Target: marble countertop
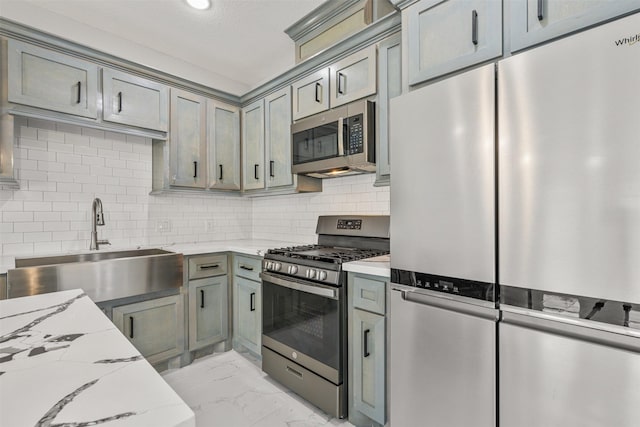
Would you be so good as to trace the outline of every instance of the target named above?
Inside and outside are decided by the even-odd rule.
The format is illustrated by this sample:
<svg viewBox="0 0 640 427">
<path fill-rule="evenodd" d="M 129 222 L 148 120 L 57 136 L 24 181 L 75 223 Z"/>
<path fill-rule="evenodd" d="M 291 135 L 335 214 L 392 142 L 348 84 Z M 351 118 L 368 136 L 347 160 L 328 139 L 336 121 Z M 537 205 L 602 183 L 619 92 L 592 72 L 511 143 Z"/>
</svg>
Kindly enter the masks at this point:
<svg viewBox="0 0 640 427">
<path fill-rule="evenodd" d="M 0 425 L 5 426 L 108 425 L 113 421 L 119 426 L 195 426 L 195 414 L 90 299 L 79 289 L 0 301 L 0 410 Z"/>
<path fill-rule="evenodd" d="M 114 248 L 110 247 L 106 250 L 100 250 L 100 252 L 107 252 L 128 250 L 135 249 L 158 248 L 186 255 L 192 255 L 219 252 L 233 252 L 250 255 L 263 256 L 268 249 L 299 245 L 304 243 L 297 242 L 272 240 L 252 239 L 240 239 L 236 240 L 212 241 L 211 242 L 189 243 L 171 244 L 151 246 L 125 247 Z M 15 268 L 15 257 L 11 256 L 0 256 L 0 274 L 6 274 L 9 269 Z M 59 253 L 38 253 L 26 256 L 21 256 L 18 258 L 25 258 L 45 256 L 55 256 L 82 253 L 88 253 L 89 251 L 79 251 Z"/>
<path fill-rule="evenodd" d="M 390 277 L 390 254 L 371 258 L 369 258 L 362 260 L 349 262 L 343 264 L 343 269 L 346 271 L 359 273 L 385 277 Z"/>
</svg>

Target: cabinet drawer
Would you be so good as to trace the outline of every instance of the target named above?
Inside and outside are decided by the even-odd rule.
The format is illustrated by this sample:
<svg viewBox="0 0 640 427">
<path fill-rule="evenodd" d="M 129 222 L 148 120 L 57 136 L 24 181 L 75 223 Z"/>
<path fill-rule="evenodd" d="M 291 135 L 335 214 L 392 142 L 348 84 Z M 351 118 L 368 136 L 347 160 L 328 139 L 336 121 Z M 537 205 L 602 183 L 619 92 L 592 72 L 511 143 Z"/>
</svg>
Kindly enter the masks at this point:
<svg viewBox="0 0 640 427">
<path fill-rule="evenodd" d="M 262 262 L 262 258 L 254 258 L 240 255 L 236 255 L 234 258 L 234 274 L 241 277 L 256 281 L 260 281 L 259 275 L 261 271 Z"/>
<path fill-rule="evenodd" d="M 188 261 L 189 280 L 227 274 L 227 255 L 204 255 L 200 256 L 190 257 Z"/>
<path fill-rule="evenodd" d="M 351 286 L 353 286 L 353 307 L 384 315 L 385 314 L 386 292 L 386 280 L 381 278 L 379 279 L 374 276 L 368 276 L 356 275 L 354 274 L 352 279 Z"/>
</svg>

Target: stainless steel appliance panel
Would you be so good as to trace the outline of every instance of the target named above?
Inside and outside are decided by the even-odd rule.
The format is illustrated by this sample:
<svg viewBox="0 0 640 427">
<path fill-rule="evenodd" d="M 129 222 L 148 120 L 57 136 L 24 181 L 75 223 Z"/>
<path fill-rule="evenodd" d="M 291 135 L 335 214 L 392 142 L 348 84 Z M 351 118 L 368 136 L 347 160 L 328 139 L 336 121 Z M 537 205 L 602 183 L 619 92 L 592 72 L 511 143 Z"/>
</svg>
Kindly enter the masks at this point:
<svg viewBox="0 0 640 427">
<path fill-rule="evenodd" d="M 393 174 L 391 198 L 391 248 L 393 268 L 468 279 L 491 283 L 495 283 L 494 264 L 495 229 L 494 208 L 495 69 L 492 64 L 416 90 L 391 100 L 391 153 Z"/>
<path fill-rule="evenodd" d="M 640 66 L 640 44 L 628 39 L 638 33 L 640 17 L 640 13 L 504 60 L 498 66 L 499 144 L 499 189 L 500 281 L 506 285 L 629 302 L 640 302 L 640 169 L 637 164 L 640 157 L 640 119 L 640 85 L 638 81 Z"/>
<path fill-rule="evenodd" d="M 578 324 L 590 322 L 573 319 L 562 320 L 540 313 L 529 315 L 507 313 L 499 326 L 500 377 L 500 424 L 506 426 L 530 427 L 549 426 L 565 426 L 598 427 L 607 426 L 626 427 L 637 426 L 640 415 L 640 335 L 631 337 L 623 333 L 604 332 Z"/>
<path fill-rule="evenodd" d="M 405 292 L 406 300 L 401 291 L 392 288 L 390 311 L 390 426 L 406 426 L 495 427 L 496 419 L 495 395 L 496 391 L 496 328 L 497 310 L 433 296 L 426 296 L 416 292 Z"/>
</svg>

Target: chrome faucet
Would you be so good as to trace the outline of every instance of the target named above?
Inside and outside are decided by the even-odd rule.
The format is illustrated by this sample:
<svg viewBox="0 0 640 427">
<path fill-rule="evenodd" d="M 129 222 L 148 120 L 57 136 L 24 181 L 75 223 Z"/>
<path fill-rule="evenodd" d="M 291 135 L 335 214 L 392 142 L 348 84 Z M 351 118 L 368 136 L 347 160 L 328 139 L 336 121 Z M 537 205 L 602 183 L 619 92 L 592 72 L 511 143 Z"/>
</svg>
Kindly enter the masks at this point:
<svg viewBox="0 0 640 427">
<path fill-rule="evenodd" d="M 92 226 L 91 235 L 90 250 L 98 250 L 100 244 L 110 244 L 109 240 L 98 240 L 97 235 L 97 226 L 105 226 L 104 217 L 102 203 L 99 198 L 94 198 L 92 205 Z"/>
</svg>

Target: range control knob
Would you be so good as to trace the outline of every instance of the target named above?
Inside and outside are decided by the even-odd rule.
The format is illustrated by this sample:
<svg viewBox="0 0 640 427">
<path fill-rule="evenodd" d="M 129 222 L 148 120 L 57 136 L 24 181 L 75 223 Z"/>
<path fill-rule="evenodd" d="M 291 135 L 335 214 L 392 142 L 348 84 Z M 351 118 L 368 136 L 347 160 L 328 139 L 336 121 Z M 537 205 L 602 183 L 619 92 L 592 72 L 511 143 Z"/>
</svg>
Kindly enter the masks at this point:
<svg viewBox="0 0 640 427">
<path fill-rule="evenodd" d="M 306 273 L 306 277 L 312 279 L 314 279 L 316 277 L 317 271 L 314 269 L 308 269 Z"/>
<path fill-rule="evenodd" d="M 319 270 L 318 275 L 319 280 L 323 280 L 323 281 L 327 279 L 327 272 L 325 271 L 320 271 Z"/>
<path fill-rule="evenodd" d="M 267 270 L 271 270 L 272 268 L 273 263 L 271 261 L 267 261 L 266 264 L 266 268 Z"/>
<path fill-rule="evenodd" d="M 282 267 L 282 264 L 279 262 L 274 262 L 273 265 L 273 269 L 276 271 L 280 271 Z"/>
<path fill-rule="evenodd" d="M 292 265 L 291 264 L 288 268 L 288 274 L 295 275 L 298 271 L 298 266 Z"/>
</svg>

